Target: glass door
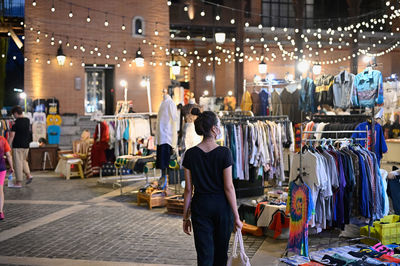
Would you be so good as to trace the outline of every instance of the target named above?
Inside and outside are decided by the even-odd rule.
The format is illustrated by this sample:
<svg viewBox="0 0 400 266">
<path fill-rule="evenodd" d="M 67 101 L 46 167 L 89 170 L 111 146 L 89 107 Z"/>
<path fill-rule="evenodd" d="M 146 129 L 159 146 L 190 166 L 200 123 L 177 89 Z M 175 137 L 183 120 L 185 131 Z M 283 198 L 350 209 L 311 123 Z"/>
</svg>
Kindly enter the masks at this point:
<svg viewBox="0 0 400 266">
<path fill-rule="evenodd" d="M 86 115 L 90 115 L 99 111 L 104 114 L 105 108 L 105 73 L 103 69 L 86 69 L 85 103 L 85 111 Z"/>
</svg>

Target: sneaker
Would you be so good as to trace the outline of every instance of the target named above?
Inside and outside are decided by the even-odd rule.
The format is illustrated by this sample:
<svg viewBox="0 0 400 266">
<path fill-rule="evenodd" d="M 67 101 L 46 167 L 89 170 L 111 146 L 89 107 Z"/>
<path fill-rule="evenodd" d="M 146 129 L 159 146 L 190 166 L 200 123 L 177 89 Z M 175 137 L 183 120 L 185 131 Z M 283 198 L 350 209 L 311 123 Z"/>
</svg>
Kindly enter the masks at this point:
<svg viewBox="0 0 400 266">
<path fill-rule="evenodd" d="M 0 212 L 0 220 L 4 220 L 5 218 L 4 213 L 2 212 Z"/>
<path fill-rule="evenodd" d="M 27 185 L 31 183 L 33 181 L 33 177 L 31 177 L 27 179 L 26 183 Z"/>
<path fill-rule="evenodd" d="M 22 185 L 10 184 L 12 185 L 8 185 L 9 188 L 22 188 Z"/>
</svg>

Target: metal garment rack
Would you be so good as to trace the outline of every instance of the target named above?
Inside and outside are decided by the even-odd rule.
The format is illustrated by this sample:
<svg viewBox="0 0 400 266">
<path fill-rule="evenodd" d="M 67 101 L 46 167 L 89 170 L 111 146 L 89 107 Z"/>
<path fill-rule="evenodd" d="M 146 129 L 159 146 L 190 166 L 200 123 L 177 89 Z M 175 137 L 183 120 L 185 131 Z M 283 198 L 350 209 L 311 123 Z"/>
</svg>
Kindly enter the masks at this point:
<svg viewBox="0 0 400 266">
<path fill-rule="evenodd" d="M 122 194 L 122 185 L 123 180 L 128 181 L 141 181 L 146 180 L 146 184 L 147 183 L 149 182 L 149 178 L 148 173 L 136 175 L 122 175 L 122 171 L 120 171 L 117 167 L 116 170 L 116 174 L 115 176 L 111 176 L 103 177 L 102 174 L 100 166 L 99 168 L 99 182 L 103 182 L 115 180 L 114 185 L 119 183 L 120 191 L 121 196 Z M 114 120 L 115 122 L 120 119 L 138 118 L 142 118 L 147 119 L 155 113 L 125 113 L 127 114 L 107 115 L 99 116 L 98 118 L 102 120 Z M 154 167 L 153 169 L 154 174 L 153 179 L 156 177 L 156 170 Z"/>
</svg>

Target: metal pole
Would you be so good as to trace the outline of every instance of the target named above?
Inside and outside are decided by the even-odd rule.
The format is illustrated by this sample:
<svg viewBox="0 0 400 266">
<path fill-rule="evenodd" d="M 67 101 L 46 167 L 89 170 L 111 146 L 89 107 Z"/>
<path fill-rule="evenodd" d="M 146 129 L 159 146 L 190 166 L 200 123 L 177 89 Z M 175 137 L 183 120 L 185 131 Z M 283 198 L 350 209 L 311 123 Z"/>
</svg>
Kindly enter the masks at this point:
<svg viewBox="0 0 400 266">
<path fill-rule="evenodd" d="M 213 55 L 212 66 L 213 73 L 212 84 L 212 96 L 215 97 L 216 97 L 216 73 L 215 56 L 215 47 L 214 49 L 215 41 L 215 27 L 213 27 L 213 50 L 212 57 Z"/>
<path fill-rule="evenodd" d="M 148 105 L 149 109 L 149 113 L 152 114 L 151 96 L 150 83 L 150 77 L 146 77 L 146 83 L 147 91 Z"/>
</svg>

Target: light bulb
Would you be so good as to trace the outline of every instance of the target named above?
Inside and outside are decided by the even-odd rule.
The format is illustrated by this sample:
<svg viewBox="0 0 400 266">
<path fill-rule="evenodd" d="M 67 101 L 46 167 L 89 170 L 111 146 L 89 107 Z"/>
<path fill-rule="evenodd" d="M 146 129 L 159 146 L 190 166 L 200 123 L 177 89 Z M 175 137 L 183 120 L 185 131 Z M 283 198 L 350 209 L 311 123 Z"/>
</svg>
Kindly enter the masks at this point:
<svg viewBox="0 0 400 266">
<path fill-rule="evenodd" d="M 218 15 L 217 14 L 215 19 L 218 21 L 220 20 L 220 16 Z"/>
<path fill-rule="evenodd" d="M 188 11 L 188 7 L 185 5 L 184 7 L 184 11 L 187 12 Z"/>
<path fill-rule="evenodd" d="M 32 3 L 33 6 L 35 7 L 37 4 L 35 0 L 33 0 Z"/>
<path fill-rule="evenodd" d="M 249 27 L 249 22 L 245 22 L 245 27 Z"/>
<path fill-rule="evenodd" d="M 230 21 L 231 24 L 235 24 L 235 19 L 232 18 Z"/>
<path fill-rule="evenodd" d="M 51 8 L 51 12 L 55 13 L 53 12 L 55 12 L 55 7 L 53 5 Z"/>
<path fill-rule="evenodd" d="M 110 26 L 109 25 L 109 24 L 108 20 L 105 20 L 104 25 L 106 27 Z"/>
<path fill-rule="evenodd" d="M 170 37 L 173 38 L 175 38 L 175 34 L 173 33 L 171 33 Z"/>
<path fill-rule="evenodd" d="M 154 33 L 157 37 L 159 34 L 159 33 L 156 29 Z"/>
<path fill-rule="evenodd" d="M 171 6 L 172 2 L 171 4 L 171 1 L 167 1 L 167 5 L 170 6 Z"/>
<path fill-rule="evenodd" d="M 87 16 L 87 19 L 86 19 L 89 24 L 91 21 L 91 20 L 90 16 Z"/>
<path fill-rule="evenodd" d="M 69 17 L 72 18 L 73 16 L 73 12 L 71 10 L 69 13 Z"/>
<path fill-rule="evenodd" d="M 205 15 L 205 11 L 203 9 L 200 13 L 200 14 L 203 18 Z"/>
</svg>

